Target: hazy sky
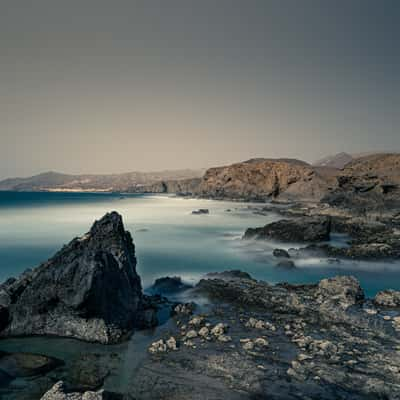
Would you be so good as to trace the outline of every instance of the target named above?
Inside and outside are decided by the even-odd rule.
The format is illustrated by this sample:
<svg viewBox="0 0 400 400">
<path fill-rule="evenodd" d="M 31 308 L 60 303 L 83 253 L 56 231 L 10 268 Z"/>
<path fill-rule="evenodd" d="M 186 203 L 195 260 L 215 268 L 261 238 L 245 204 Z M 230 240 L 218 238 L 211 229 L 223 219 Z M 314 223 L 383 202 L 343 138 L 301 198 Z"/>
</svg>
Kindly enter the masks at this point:
<svg viewBox="0 0 400 400">
<path fill-rule="evenodd" d="M 0 177 L 28 175 L 50 170 L 72 173 L 97 173 L 213 166 L 258 157 L 296 157 L 311 161 L 337 151 L 360 152 L 375 150 L 400 150 L 400 2 L 396 0 L 312 0 L 243 1 L 206 0 L 80 1 L 2 0 L 0 4 Z"/>
</svg>

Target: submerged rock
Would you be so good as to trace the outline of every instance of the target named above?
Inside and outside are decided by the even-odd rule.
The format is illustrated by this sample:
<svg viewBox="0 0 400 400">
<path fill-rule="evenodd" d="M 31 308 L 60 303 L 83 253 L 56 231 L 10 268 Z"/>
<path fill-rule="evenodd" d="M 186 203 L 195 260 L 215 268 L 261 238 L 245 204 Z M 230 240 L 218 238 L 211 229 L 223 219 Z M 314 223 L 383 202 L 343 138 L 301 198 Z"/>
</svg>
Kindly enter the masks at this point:
<svg viewBox="0 0 400 400">
<path fill-rule="evenodd" d="M 258 228 L 248 228 L 244 234 L 243 239 L 252 239 L 265 240 L 269 239 L 287 242 L 318 242 L 325 241 L 330 239 L 331 225 L 331 220 L 327 217 L 301 217 L 303 218 L 289 219 L 285 219 L 274 222 Z"/>
<path fill-rule="evenodd" d="M 21 377 L 30 377 L 44 374 L 64 364 L 64 361 L 44 355 L 22 352 L 12 353 L 4 352 L 0 352 L 0 371 L 1 371 L 14 378 Z"/>
<path fill-rule="evenodd" d="M 130 233 L 125 231 L 121 217 L 117 212 L 112 212 L 95 222 L 89 232 L 83 236 L 72 240 L 50 259 L 36 268 L 21 275 L 18 279 L 6 282 L 0 286 L 1 328 L 0 336 L 52 335 L 77 338 L 82 340 L 106 343 L 114 343 L 122 340 L 137 326 L 143 323 L 143 311 L 141 282 L 136 270 L 135 248 Z"/>
<path fill-rule="evenodd" d="M 192 214 L 195 215 L 202 215 L 209 214 L 209 210 L 207 209 L 200 209 L 192 211 Z"/>
<path fill-rule="evenodd" d="M 273 250 L 273 256 L 277 258 L 290 258 L 290 255 L 286 250 L 277 248 Z"/>
<path fill-rule="evenodd" d="M 171 294 L 175 294 L 186 290 L 192 288 L 192 286 L 183 282 L 181 278 L 176 276 L 174 277 L 164 277 L 156 279 L 153 285 L 149 288 L 149 292 L 156 294 L 161 294 L 166 295 Z"/>
<path fill-rule="evenodd" d="M 284 260 L 279 261 L 276 265 L 277 268 L 286 269 L 290 270 L 291 269 L 295 269 L 296 267 L 295 263 L 292 260 L 286 259 Z"/>
</svg>

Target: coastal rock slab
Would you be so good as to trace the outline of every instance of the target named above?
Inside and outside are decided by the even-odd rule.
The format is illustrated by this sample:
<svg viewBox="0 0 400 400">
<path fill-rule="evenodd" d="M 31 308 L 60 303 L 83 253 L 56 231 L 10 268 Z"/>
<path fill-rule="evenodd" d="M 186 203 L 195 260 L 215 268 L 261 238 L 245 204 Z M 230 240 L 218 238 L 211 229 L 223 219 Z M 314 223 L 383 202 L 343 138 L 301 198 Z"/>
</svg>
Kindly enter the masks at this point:
<svg viewBox="0 0 400 400">
<path fill-rule="evenodd" d="M 323 217 L 305 217 L 293 219 L 284 219 L 268 224 L 263 227 L 255 228 L 248 228 L 245 233 L 243 239 L 272 240 L 277 240 L 285 242 L 318 242 L 330 240 L 331 224 L 331 219 L 328 217 L 321 216 Z"/>
<path fill-rule="evenodd" d="M 55 335 L 102 343 L 115 343 L 126 337 L 142 319 L 142 290 L 140 278 L 136 271 L 135 249 L 130 233 L 125 231 L 121 217 L 117 212 L 112 212 L 95 222 L 89 232 L 83 236 L 72 240 L 50 259 L 38 267 L 23 274 L 17 279 L 9 280 L 0 286 L 0 307 L 2 316 L 0 336 Z"/>
</svg>

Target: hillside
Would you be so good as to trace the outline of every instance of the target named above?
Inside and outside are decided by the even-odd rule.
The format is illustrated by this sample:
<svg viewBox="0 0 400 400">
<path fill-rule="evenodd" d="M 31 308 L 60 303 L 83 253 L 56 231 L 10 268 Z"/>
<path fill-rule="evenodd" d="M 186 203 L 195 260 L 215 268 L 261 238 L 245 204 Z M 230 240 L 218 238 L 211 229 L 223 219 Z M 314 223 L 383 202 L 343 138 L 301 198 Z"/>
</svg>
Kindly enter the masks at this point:
<svg viewBox="0 0 400 400">
<path fill-rule="evenodd" d="M 361 157 L 347 164 L 337 177 L 338 184 L 337 188 L 323 199 L 323 200 L 332 205 L 350 208 L 355 208 L 368 210 L 391 209 L 400 208 L 400 153 L 382 153 Z"/>
<path fill-rule="evenodd" d="M 203 175 L 204 170 L 195 170 L 185 169 L 183 170 L 177 170 L 154 172 L 132 172 L 119 174 L 97 175 L 70 175 L 53 172 L 49 172 L 26 178 L 13 178 L 0 181 L 0 190 L 27 191 L 131 191 L 135 192 L 137 188 L 144 186 L 153 185 L 165 181 L 177 181 L 198 178 Z"/>
<path fill-rule="evenodd" d="M 322 167 L 326 167 L 340 169 L 344 168 L 347 164 L 353 161 L 353 156 L 347 153 L 343 152 L 337 154 L 328 156 L 317 161 L 312 164 L 315 166 Z"/>
<path fill-rule="evenodd" d="M 200 197 L 227 198 L 251 200 L 264 200 L 278 198 L 284 200 L 296 200 L 300 199 L 316 201 L 326 194 L 336 182 L 335 175 L 327 172 L 322 168 L 316 168 L 302 161 L 294 159 L 255 159 L 226 166 L 208 169 L 196 192 Z"/>
</svg>

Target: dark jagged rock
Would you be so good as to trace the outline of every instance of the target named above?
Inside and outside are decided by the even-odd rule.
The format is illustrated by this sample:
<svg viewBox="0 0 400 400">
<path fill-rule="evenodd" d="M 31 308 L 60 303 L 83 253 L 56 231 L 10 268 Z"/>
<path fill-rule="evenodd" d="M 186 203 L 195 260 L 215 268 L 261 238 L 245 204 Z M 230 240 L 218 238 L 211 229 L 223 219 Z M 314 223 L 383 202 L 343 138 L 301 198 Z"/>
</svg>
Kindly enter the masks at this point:
<svg viewBox="0 0 400 400">
<path fill-rule="evenodd" d="M 181 292 L 188 289 L 192 287 L 191 285 L 184 283 L 180 277 L 163 277 L 155 280 L 154 284 L 147 290 L 153 294 L 159 294 L 163 295 L 174 294 Z"/>
<path fill-rule="evenodd" d="M 53 257 L 33 270 L 25 272 L 18 279 L 9 281 L 0 286 L 0 303 L 3 315 L 8 312 L 9 320 L 0 333 L 0 336 L 53 335 L 78 338 L 83 340 L 110 343 L 118 342 L 128 335 L 142 318 L 142 292 L 140 279 L 136 271 L 135 248 L 130 234 L 124 230 L 122 219 L 118 213 L 112 212 L 95 222 L 89 232 L 83 236 L 75 239 L 65 246 Z"/>
<path fill-rule="evenodd" d="M 215 279 L 228 280 L 247 279 L 251 280 L 253 279 L 249 273 L 243 271 L 237 270 L 227 270 L 229 271 L 215 272 L 207 273 L 204 278 L 207 279 Z"/>
<path fill-rule="evenodd" d="M 248 228 L 244 234 L 243 239 L 270 239 L 288 242 L 319 242 L 329 240 L 331 229 L 331 220 L 327 217 L 301 217 L 303 218 L 289 219 L 285 219 L 274 222 L 258 228 Z"/>
<path fill-rule="evenodd" d="M 286 250 L 282 249 L 278 249 L 278 248 L 273 250 L 273 256 L 277 258 L 290 258 L 290 255 Z"/>
</svg>

